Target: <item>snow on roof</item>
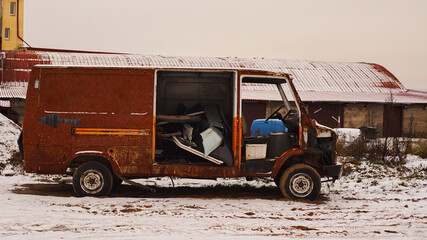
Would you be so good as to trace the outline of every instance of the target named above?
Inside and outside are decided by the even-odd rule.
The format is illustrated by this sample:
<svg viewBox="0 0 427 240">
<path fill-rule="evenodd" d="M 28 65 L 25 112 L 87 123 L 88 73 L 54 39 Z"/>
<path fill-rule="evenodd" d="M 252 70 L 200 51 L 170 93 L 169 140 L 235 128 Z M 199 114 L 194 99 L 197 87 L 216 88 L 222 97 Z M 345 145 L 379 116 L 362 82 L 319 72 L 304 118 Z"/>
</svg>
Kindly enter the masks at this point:
<svg viewBox="0 0 427 240">
<path fill-rule="evenodd" d="M 6 108 L 10 108 L 11 107 L 11 103 L 10 100 L 0 100 L 0 107 Z"/>
<path fill-rule="evenodd" d="M 395 76 L 382 66 L 370 63 L 343 63 L 300 60 L 266 59 L 253 59 L 210 57 L 170 57 L 155 55 L 118 54 L 50 51 L 11 51 L 2 53 L 5 68 L 2 74 L 2 85 L 8 82 L 28 82 L 29 74 L 28 69 L 37 64 L 87 66 L 136 66 L 182 68 L 218 68 L 241 69 L 254 69 L 289 73 L 293 75 L 295 87 L 299 92 L 303 101 L 358 102 L 384 102 L 386 97 L 392 93 L 400 96 L 398 101 L 413 103 L 419 101 L 426 103 L 425 97 L 416 97 L 414 93 L 410 93 L 398 80 Z M 270 96 L 269 89 L 255 85 L 247 84 L 244 88 L 244 99 L 276 100 L 278 95 Z"/>
<path fill-rule="evenodd" d="M 105 54 L 83 53 L 43 52 L 35 52 L 39 57 L 46 60 L 55 65 L 88 65 L 119 66 L 179 67 L 189 67 L 247 69 L 255 69 L 291 73 L 294 77 L 294 84 L 299 91 L 348 92 L 402 92 L 406 91 L 403 85 L 387 70 L 380 65 L 365 63 L 339 63 L 297 60 L 265 59 L 252 59 L 209 57 L 171 57 L 146 55 L 126 54 Z"/>
<path fill-rule="evenodd" d="M 308 92 L 300 91 L 299 94 L 302 101 L 307 102 L 327 102 L 350 103 L 389 103 L 392 95 L 393 103 L 404 104 L 412 104 L 414 103 L 427 104 L 427 95 L 422 96 L 420 95 L 414 94 L 410 91 L 403 93 L 373 93 L 353 92 L 349 93 L 337 92 Z M 276 91 L 269 90 L 249 91 L 243 89 L 242 94 L 242 99 L 246 100 L 259 101 L 281 101 L 281 95 Z M 287 95 L 289 100 L 293 100 L 289 91 L 285 91 L 286 95 Z"/>
<path fill-rule="evenodd" d="M 25 99 L 26 97 L 27 88 L 25 87 L 13 87 L 6 85 L 2 85 L 4 86 L 0 86 L 0 98 L 10 99 L 11 98 L 16 98 Z"/>
</svg>

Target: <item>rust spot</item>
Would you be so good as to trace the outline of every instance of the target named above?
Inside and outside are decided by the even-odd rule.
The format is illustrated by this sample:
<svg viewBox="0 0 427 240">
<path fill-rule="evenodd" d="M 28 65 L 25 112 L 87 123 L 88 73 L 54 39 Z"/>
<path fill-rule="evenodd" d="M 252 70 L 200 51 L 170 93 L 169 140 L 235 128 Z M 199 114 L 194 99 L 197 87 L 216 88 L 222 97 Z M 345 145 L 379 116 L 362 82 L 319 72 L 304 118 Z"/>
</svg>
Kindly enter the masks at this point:
<svg viewBox="0 0 427 240">
<path fill-rule="evenodd" d="M 400 82 L 392 73 L 382 66 L 378 64 L 370 63 L 366 63 L 370 65 L 374 68 L 374 69 L 381 73 L 385 74 L 387 76 L 392 80 L 390 81 L 381 81 L 381 85 L 377 87 L 382 87 L 392 89 L 397 89 L 402 88 L 402 84 Z"/>
<path fill-rule="evenodd" d="M 107 151 L 109 156 L 110 156 L 114 155 L 115 151 L 114 148 L 109 148 Z"/>
</svg>

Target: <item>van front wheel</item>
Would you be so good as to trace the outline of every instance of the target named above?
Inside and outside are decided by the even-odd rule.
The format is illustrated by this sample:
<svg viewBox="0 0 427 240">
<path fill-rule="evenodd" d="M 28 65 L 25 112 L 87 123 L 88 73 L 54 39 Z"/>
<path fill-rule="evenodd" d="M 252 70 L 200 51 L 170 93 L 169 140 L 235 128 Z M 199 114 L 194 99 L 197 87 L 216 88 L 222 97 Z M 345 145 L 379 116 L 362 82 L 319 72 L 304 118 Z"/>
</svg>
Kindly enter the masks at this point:
<svg viewBox="0 0 427 240">
<path fill-rule="evenodd" d="M 318 195 L 320 191 L 321 185 L 321 180 L 319 175 L 315 169 L 305 164 L 295 164 L 284 171 L 280 179 L 279 187 L 283 195 L 288 198 L 297 200 L 300 199 L 314 200 Z"/>
<path fill-rule="evenodd" d="M 113 177 L 111 171 L 103 164 L 99 162 L 92 161 L 81 164 L 75 172 L 73 176 L 73 188 L 76 194 L 80 196 L 102 196 L 106 195 L 111 191 L 113 184 Z"/>
</svg>

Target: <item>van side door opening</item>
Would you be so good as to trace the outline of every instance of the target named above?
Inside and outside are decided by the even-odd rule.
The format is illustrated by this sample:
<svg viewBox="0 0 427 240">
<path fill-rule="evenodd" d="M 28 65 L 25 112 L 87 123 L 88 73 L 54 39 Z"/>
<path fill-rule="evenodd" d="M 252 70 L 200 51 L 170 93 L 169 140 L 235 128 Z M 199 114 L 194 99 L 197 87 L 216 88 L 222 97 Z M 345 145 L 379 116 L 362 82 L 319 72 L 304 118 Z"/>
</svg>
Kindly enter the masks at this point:
<svg viewBox="0 0 427 240">
<path fill-rule="evenodd" d="M 236 75 L 233 71 L 171 71 L 161 70 L 156 72 L 156 102 L 155 106 L 156 122 L 156 147 L 155 162 L 162 164 L 190 164 L 231 167 L 234 163 L 232 140 L 233 136 L 233 120 L 236 115 L 235 104 L 236 93 L 235 89 Z"/>
<path fill-rule="evenodd" d="M 294 100 L 295 98 L 290 91 L 284 91 L 282 87 L 285 87 L 287 82 L 286 78 L 266 77 L 244 76 L 242 79 L 242 84 L 248 86 L 252 85 L 275 92 L 279 91 L 282 101 L 276 108 L 263 118 L 242 124 L 251 128 L 241 131 L 250 133 L 243 137 L 242 150 L 242 159 L 241 170 L 243 173 L 256 172 L 267 172 L 271 171 L 277 159 L 286 151 L 298 146 L 299 127 L 300 123 L 299 119 L 300 113 L 298 106 Z M 247 112 L 247 109 L 242 109 L 242 112 Z M 241 119 L 245 119 L 243 115 Z"/>
</svg>

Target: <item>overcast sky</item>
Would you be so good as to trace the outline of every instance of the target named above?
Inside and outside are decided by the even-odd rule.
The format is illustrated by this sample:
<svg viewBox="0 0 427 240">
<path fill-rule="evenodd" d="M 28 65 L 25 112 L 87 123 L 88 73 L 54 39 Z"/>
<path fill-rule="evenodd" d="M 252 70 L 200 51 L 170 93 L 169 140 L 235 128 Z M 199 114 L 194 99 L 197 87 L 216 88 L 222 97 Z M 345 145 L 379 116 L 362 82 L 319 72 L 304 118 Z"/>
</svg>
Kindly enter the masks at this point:
<svg viewBox="0 0 427 240">
<path fill-rule="evenodd" d="M 382 65 L 392 72 L 407 88 L 427 90 L 427 9 L 427 0 L 296 0 L 291 1 L 277 0 L 121 0 L 25 0 L 24 19 L 24 39 L 33 47 L 153 54 L 184 56 L 242 57 L 249 58 L 255 57 L 347 62 L 372 62 Z"/>
</svg>

